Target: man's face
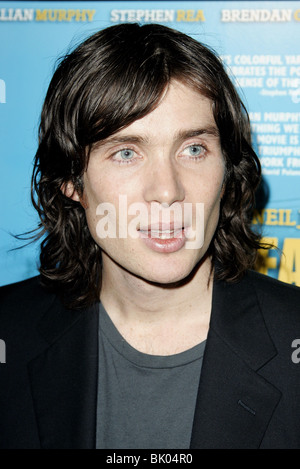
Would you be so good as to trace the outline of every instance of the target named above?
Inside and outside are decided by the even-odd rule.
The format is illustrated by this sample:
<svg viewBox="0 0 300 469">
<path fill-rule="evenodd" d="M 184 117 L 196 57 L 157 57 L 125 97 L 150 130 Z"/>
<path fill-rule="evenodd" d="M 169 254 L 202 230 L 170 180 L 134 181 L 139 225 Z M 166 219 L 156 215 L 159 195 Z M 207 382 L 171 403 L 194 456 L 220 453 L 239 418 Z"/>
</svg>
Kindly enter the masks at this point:
<svg viewBox="0 0 300 469">
<path fill-rule="evenodd" d="M 103 262 L 103 276 L 115 274 L 139 277 L 148 281 L 166 284 L 176 282 L 186 278 L 206 253 L 218 223 L 220 202 L 223 189 L 225 167 L 217 129 L 212 112 L 211 101 L 189 87 L 177 81 L 173 81 L 157 108 L 145 116 L 101 142 L 91 153 L 89 163 L 83 179 L 87 221 L 92 236 L 102 250 Z"/>
</svg>

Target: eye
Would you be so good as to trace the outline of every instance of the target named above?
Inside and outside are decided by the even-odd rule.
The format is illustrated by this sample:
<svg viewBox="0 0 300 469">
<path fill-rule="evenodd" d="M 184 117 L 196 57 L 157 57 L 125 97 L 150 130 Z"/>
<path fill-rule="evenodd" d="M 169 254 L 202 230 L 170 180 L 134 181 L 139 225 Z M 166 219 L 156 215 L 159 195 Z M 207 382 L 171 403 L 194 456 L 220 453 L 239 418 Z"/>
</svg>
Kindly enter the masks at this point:
<svg viewBox="0 0 300 469">
<path fill-rule="evenodd" d="M 126 148 L 119 151 L 115 154 L 116 159 L 127 160 L 131 160 L 135 155 L 135 154 L 134 150 L 127 148 Z"/>
<path fill-rule="evenodd" d="M 196 159 L 204 156 L 206 150 L 203 145 L 199 144 L 193 144 L 186 147 L 185 147 L 181 153 L 183 156 L 195 158 Z"/>
<path fill-rule="evenodd" d="M 137 153 L 134 149 L 128 148 L 123 148 L 113 153 L 112 158 L 113 161 L 119 164 L 130 164 L 136 162 L 138 158 L 138 154 Z"/>
</svg>

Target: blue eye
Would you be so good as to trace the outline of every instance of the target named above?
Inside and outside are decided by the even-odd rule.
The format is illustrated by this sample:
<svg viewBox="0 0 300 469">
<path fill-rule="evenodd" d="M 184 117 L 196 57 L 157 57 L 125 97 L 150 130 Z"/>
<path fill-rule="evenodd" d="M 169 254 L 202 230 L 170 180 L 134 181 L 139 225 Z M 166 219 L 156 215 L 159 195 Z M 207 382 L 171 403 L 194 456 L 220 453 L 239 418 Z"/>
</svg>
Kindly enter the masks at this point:
<svg viewBox="0 0 300 469">
<path fill-rule="evenodd" d="M 180 156 L 187 161 L 190 161 L 199 162 L 206 156 L 207 150 L 205 146 L 201 144 L 190 144 L 185 147 L 181 152 Z"/>
<path fill-rule="evenodd" d="M 111 155 L 112 161 L 121 165 L 130 164 L 134 164 L 141 160 L 142 158 L 138 151 L 134 149 L 128 148 L 123 148 L 117 151 L 116 151 Z"/>
<path fill-rule="evenodd" d="M 187 147 L 187 148 L 189 152 L 190 156 L 198 156 L 202 154 L 203 152 L 203 147 L 200 145 L 191 145 Z"/>
<path fill-rule="evenodd" d="M 124 150 L 120 150 L 120 157 L 124 160 L 129 160 L 133 158 L 135 153 L 133 150 L 129 149 L 122 149 Z"/>
</svg>

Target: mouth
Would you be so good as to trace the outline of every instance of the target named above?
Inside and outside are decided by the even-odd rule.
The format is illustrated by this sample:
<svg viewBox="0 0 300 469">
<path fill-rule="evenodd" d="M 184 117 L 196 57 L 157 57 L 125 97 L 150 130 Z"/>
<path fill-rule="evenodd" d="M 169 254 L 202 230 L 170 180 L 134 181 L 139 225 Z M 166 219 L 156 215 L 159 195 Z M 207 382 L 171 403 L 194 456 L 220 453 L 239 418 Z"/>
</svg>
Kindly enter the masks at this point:
<svg viewBox="0 0 300 469">
<path fill-rule="evenodd" d="M 160 223 L 154 223 L 148 226 L 140 226 L 138 230 L 141 237 L 145 238 L 154 238 L 163 240 L 166 239 L 180 238 L 184 236 L 185 227 L 182 226 L 182 222 Z"/>
<path fill-rule="evenodd" d="M 140 238 L 144 241 L 147 247 L 154 251 L 162 253 L 170 253 L 178 251 L 184 246 L 186 240 L 185 227 L 180 226 L 180 227 L 171 226 L 165 227 L 167 226 L 162 227 L 154 226 L 153 225 L 149 227 L 143 227 L 138 230 Z"/>
<path fill-rule="evenodd" d="M 152 229 L 154 228 L 146 229 L 141 229 L 139 230 L 140 234 L 141 237 L 146 238 L 152 238 L 164 240 L 166 239 L 181 238 L 183 235 L 184 229 L 182 226 L 181 228 L 173 229 Z"/>
</svg>

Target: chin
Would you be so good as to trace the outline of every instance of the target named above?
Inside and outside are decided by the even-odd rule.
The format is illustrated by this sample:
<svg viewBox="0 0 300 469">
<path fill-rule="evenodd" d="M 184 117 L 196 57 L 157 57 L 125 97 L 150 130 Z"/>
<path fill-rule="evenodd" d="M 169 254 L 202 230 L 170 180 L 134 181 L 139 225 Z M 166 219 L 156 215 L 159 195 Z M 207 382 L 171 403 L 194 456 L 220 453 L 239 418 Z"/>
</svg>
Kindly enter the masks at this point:
<svg viewBox="0 0 300 469">
<path fill-rule="evenodd" d="M 162 285 L 166 287 L 178 286 L 179 283 L 185 284 L 193 277 L 196 270 L 197 270 L 197 266 L 193 265 L 194 266 L 186 266 L 185 268 L 181 267 L 177 269 L 173 267 L 167 269 L 161 268 L 156 269 L 152 268 L 151 272 L 147 276 L 147 272 L 143 271 L 143 278 L 150 283 Z"/>
</svg>

